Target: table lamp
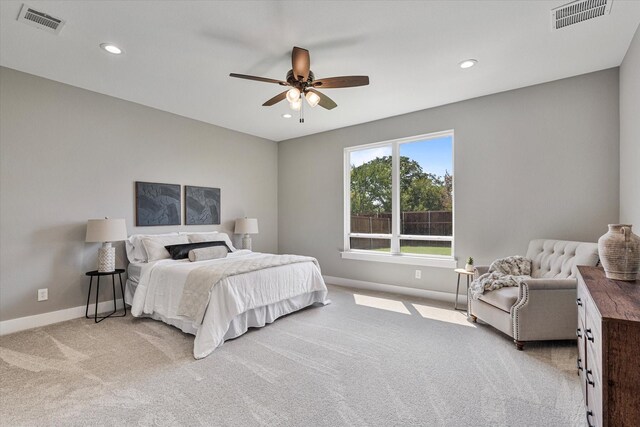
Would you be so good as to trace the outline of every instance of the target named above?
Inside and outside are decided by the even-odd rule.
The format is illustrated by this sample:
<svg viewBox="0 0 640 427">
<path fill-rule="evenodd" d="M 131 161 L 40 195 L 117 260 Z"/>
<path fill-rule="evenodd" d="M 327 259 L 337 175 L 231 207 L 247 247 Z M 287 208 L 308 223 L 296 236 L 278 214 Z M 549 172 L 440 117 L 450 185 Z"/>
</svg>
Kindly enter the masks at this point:
<svg viewBox="0 0 640 427">
<path fill-rule="evenodd" d="M 235 225 L 235 234 L 244 234 L 242 241 L 243 249 L 247 249 L 251 250 L 252 244 L 250 234 L 258 234 L 258 223 L 257 219 L 253 218 L 245 218 L 236 218 Z"/>
<path fill-rule="evenodd" d="M 98 272 L 111 272 L 115 270 L 115 249 L 110 242 L 127 240 L 127 233 L 125 219 L 114 219 L 106 218 L 104 219 L 89 219 L 87 225 L 86 242 L 102 242 L 103 244 L 98 253 Z"/>
</svg>

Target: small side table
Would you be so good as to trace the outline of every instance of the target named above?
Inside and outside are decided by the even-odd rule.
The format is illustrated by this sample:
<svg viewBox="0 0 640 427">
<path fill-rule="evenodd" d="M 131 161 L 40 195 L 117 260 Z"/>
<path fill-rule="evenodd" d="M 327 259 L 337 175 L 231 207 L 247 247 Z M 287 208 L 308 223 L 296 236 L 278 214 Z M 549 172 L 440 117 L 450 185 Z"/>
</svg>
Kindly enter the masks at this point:
<svg viewBox="0 0 640 427">
<path fill-rule="evenodd" d="M 119 276 L 121 292 L 123 299 L 124 313 L 115 317 L 122 317 L 126 316 L 126 305 L 124 302 L 124 290 L 121 275 L 126 270 L 122 269 L 115 269 L 114 271 L 108 272 L 90 271 L 85 274 L 90 277 L 90 285 L 87 300 L 87 304 L 85 313 L 85 317 L 89 319 L 93 318 L 96 324 L 97 323 L 113 315 L 117 312 L 116 303 L 115 274 Z M 98 317 L 97 313 L 98 309 L 98 303 L 100 280 L 100 276 L 111 276 L 112 278 L 113 299 L 114 307 L 114 311 L 105 316 Z M 95 310 L 93 317 L 88 316 L 89 303 L 91 294 L 92 282 L 94 277 L 97 277 Z"/>
<path fill-rule="evenodd" d="M 460 279 L 461 275 L 465 275 L 466 277 L 467 293 L 468 296 L 468 291 L 470 284 L 470 277 L 474 275 L 474 272 L 470 272 L 466 270 L 461 268 L 458 268 L 453 271 L 457 273 L 457 276 L 458 274 L 457 281 L 456 296 L 454 309 L 457 310 L 459 291 Z"/>
</svg>

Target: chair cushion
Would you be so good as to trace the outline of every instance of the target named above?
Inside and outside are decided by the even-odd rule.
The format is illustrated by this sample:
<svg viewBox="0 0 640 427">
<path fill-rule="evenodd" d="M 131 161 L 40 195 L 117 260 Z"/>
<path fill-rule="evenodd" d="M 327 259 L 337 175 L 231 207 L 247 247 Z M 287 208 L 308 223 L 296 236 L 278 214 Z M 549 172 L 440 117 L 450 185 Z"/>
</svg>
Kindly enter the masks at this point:
<svg viewBox="0 0 640 427">
<path fill-rule="evenodd" d="M 486 291 L 479 299 L 499 309 L 509 313 L 511 308 L 517 301 L 519 288 L 517 287 L 504 287 L 491 291 Z"/>
</svg>

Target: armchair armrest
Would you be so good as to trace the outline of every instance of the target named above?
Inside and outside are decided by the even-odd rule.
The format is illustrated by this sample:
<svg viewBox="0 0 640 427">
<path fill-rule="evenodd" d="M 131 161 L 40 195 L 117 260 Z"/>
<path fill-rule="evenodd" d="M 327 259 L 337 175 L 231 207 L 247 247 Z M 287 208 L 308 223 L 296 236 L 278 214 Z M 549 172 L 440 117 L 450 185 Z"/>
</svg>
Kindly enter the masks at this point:
<svg viewBox="0 0 640 427">
<path fill-rule="evenodd" d="M 525 281 L 525 283 L 529 289 L 529 291 L 542 290 L 561 290 L 576 289 L 577 285 L 577 279 L 558 279 L 539 278 L 535 279 L 530 279 Z"/>
<path fill-rule="evenodd" d="M 473 275 L 474 280 L 478 279 L 479 276 L 488 272 L 489 268 L 489 266 L 476 266 L 474 269 L 474 277 Z"/>
<path fill-rule="evenodd" d="M 518 300 L 511 309 L 511 314 L 513 329 L 513 336 L 515 340 L 520 341 L 552 340 L 559 339 L 572 339 L 576 328 L 578 316 L 576 303 L 577 279 L 536 278 L 527 280 L 520 284 L 518 294 Z"/>
</svg>

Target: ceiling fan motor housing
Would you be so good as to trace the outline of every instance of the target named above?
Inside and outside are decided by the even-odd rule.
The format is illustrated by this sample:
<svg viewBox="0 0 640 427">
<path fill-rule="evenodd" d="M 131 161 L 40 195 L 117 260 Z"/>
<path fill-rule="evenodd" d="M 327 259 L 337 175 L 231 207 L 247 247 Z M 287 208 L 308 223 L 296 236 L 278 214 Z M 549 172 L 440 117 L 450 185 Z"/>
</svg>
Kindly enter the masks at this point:
<svg viewBox="0 0 640 427">
<path fill-rule="evenodd" d="M 314 75 L 312 71 L 309 71 L 309 75 L 307 81 L 305 82 L 297 80 L 294 76 L 293 71 L 292 69 L 288 71 L 286 76 L 286 80 L 292 87 L 296 87 L 301 90 L 309 86 L 311 86 L 311 84 L 314 79 Z"/>
</svg>

